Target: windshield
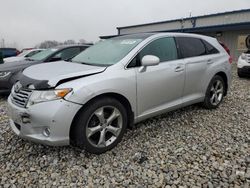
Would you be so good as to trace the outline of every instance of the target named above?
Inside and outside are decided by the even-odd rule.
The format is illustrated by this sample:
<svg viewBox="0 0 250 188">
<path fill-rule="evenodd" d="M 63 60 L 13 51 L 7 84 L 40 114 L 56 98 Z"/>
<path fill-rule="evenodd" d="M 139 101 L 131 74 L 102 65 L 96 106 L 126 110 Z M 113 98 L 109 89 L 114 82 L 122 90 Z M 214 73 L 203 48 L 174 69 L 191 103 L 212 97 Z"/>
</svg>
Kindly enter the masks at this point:
<svg viewBox="0 0 250 188">
<path fill-rule="evenodd" d="M 57 51 L 59 49 L 49 49 L 42 51 L 36 54 L 31 57 L 28 58 L 28 59 L 36 61 L 40 61 L 51 55 L 53 53 Z"/>
<path fill-rule="evenodd" d="M 121 60 L 123 58 L 134 48 L 143 40 L 141 39 L 129 39 L 113 38 L 115 39 L 110 39 L 103 41 L 98 42 L 98 43 L 91 47 L 87 49 L 72 59 L 71 61 L 74 62 L 87 64 L 101 66 L 107 66 L 115 64 Z"/>
</svg>

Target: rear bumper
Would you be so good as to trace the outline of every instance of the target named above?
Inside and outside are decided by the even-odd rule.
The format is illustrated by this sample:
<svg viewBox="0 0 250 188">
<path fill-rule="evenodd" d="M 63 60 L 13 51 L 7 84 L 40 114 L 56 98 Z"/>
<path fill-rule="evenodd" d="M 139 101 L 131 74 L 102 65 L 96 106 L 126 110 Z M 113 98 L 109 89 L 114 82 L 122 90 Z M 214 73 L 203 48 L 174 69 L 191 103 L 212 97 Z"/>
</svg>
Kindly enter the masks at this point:
<svg viewBox="0 0 250 188">
<path fill-rule="evenodd" d="M 34 142 L 46 145 L 55 146 L 61 146 L 70 144 L 70 140 L 69 136 L 70 130 L 71 125 L 76 114 L 81 107 L 81 105 L 76 104 L 63 100 L 58 100 L 47 102 L 42 103 L 34 105 L 28 108 L 21 108 L 17 106 L 11 102 L 10 98 L 8 98 L 8 112 L 10 119 L 10 125 L 14 133 L 20 137 Z M 48 135 L 44 134 L 45 130 L 49 130 L 50 134 Z"/>
</svg>

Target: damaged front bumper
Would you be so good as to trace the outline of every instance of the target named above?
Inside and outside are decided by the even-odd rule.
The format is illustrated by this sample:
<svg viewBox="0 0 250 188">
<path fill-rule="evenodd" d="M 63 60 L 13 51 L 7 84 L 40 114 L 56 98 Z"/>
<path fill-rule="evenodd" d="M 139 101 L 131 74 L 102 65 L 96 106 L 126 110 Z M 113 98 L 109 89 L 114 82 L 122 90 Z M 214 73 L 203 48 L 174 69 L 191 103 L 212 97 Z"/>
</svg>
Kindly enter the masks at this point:
<svg viewBox="0 0 250 188">
<path fill-rule="evenodd" d="M 57 100 L 41 103 L 25 108 L 19 107 L 13 104 L 9 96 L 8 101 L 8 111 L 10 119 L 10 125 L 15 134 L 22 138 L 38 143 L 53 146 L 61 146 L 70 144 L 70 137 L 69 139 L 71 125 L 75 116 L 82 106 L 74 103 L 63 100 Z"/>
</svg>

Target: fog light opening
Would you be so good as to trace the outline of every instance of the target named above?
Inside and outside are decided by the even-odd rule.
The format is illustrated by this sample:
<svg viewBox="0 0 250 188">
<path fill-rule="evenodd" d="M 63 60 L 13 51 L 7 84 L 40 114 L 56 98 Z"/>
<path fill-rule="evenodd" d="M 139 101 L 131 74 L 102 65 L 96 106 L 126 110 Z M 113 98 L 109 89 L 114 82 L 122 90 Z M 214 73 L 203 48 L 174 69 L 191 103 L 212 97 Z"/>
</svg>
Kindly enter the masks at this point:
<svg viewBox="0 0 250 188">
<path fill-rule="evenodd" d="M 50 135 L 50 128 L 46 128 L 43 130 L 43 134 L 45 137 L 49 137 Z"/>
<path fill-rule="evenodd" d="M 23 123 L 25 124 L 30 123 L 30 119 L 27 117 L 22 117 L 22 123 Z"/>
</svg>

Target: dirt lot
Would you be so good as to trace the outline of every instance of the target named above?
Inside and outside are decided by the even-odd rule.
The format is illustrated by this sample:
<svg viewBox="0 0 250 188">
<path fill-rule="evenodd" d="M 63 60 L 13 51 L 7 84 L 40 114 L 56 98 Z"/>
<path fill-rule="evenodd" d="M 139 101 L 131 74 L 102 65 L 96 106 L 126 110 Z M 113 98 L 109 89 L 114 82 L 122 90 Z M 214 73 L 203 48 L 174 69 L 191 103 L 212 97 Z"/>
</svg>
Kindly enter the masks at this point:
<svg viewBox="0 0 250 188">
<path fill-rule="evenodd" d="M 70 147 L 63 147 L 55 148 L 34 144 L 19 138 L 10 130 L 6 110 L 6 98 L 0 98 L 0 187 L 32 187 L 71 186 L 114 187 L 118 186 L 131 187 L 220 187 L 248 187 L 250 183 L 250 79 L 239 79 L 234 68 L 234 77 L 231 91 L 219 109 L 210 111 L 196 105 L 179 110 L 142 122 L 133 130 L 129 130 L 120 144 L 111 151 L 99 156 L 89 154 Z"/>
</svg>

